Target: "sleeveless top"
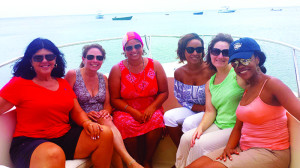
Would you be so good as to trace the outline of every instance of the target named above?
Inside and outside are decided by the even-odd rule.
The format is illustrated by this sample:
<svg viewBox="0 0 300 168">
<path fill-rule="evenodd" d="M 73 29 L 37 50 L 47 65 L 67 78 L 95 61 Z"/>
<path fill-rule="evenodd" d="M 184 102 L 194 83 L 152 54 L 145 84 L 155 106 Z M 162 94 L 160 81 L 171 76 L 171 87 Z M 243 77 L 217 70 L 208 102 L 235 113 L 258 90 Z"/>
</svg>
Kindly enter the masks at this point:
<svg viewBox="0 0 300 168">
<path fill-rule="evenodd" d="M 175 79 L 174 80 L 174 94 L 180 104 L 184 107 L 189 108 L 187 109 L 192 109 L 193 105 L 196 104 L 205 105 L 205 84 L 200 86 L 194 85 L 188 85 L 181 82 Z"/>
<path fill-rule="evenodd" d="M 227 76 L 220 84 L 214 85 L 213 83 L 215 79 L 216 75 L 216 74 L 213 75 L 210 80 L 209 87 L 211 94 L 211 101 L 217 112 L 217 114 L 216 118 L 214 122 L 218 127 L 222 129 L 229 128 L 233 128 L 235 124 L 236 120 L 236 115 L 235 113 L 238 105 L 242 97 L 244 90 L 244 89 L 239 86 L 237 82 L 236 75 L 236 74 L 233 68 L 232 68 Z"/>
<path fill-rule="evenodd" d="M 98 76 L 99 86 L 99 90 L 97 94 L 93 97 L 90 94 L 86 88 L 86 87 L 80 72 L 80 68 L 75 70 L 76 74 L 76 79 L 73 89 L 77 97 L 79 103 L 82 109 L 87 113 L 91 111 L 99 111 L 103 109 L 103 106 L 105 99 L 106 92 L 105 81 L 102 73 L 98 73 L 97 71 Z"/>
<path fill-rule="evenodd" d="M 155 101 L 156 97 L 158 93 L 158 86 L 157 81 L 156 74 L 154 70 L 154 64 L 153 59 L 148 58 L 148 63 L 142 72 L 136 74 L 130 72 L 128 68 L 124 65 L 122 60 L 118 65 L 121 71 L 121 91 L 120 89 L 121 98 L 130 106 L 138 110 L 143 113 L 146 108 Z M 122 111 L 118 110 L 113 112 L 113 121 L 115 125 L 121 133 L 123 139 L 139 136 L 147 133 L 157 128 L 164 128 L 163 117 L 163 108 L 161 107 L 156 109 L 149 121 L 142 123 L 137 122 L 131 115 L 132 114 Z"/>
<path fill-rule="evenodd" d="M 269 105 L 265 103 L 261 100 L 260 95 L 268 79 L 264 83 L 260 91 L 258 96 L 249 104 L 244 106 L 239 105 L 237 109 L 236 114 L 239 120 L 243 122 L 242 132 L 241 133 L 240 146 L 242 150 L 246 150 L 250 148 L 255 147 L 267 148 L 273 150 L 283 150 L 289 148 L 289 135 L 288 131 L 287 122 L 286 109 L 282 106 L 275 106 Z"/>
</svg>

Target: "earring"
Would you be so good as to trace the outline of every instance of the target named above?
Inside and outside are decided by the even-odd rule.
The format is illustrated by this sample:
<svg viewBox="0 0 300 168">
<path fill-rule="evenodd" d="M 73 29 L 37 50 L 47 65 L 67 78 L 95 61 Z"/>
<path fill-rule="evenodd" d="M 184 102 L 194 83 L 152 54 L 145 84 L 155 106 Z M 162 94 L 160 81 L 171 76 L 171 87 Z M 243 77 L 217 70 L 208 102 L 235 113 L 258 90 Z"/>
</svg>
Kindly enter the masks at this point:
<svg viewBox="0 0 300 168">
<path fill-rule="evenodd" d="M 259 72 L 260 72 L 260 67 L 258 66 L 256 66 L 256 71 Z"/>
<path fill-rule="evenodd" d="M 54 67 L 55 69 L 57 66 L 57 64 L 55 64 Z"/>
<path fill-rule="evenodd" d="M 30 70 L 33 70 L 33 67 L 31 65 Z"/>
</svg>

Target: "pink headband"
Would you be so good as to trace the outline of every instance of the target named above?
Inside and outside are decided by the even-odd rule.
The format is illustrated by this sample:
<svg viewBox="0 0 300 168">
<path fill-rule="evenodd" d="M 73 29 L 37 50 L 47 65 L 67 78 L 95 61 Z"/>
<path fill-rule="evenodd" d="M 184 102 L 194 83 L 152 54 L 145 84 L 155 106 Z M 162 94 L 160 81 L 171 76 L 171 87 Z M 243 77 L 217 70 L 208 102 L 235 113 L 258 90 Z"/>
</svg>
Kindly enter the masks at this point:
<svg viewBox="0 0 300 168">
<path fill-rule="evenodd" d="M 139 40 L 141 43 L 143 48 L 143 42 L 139 34 L 135 32 L 127 32 L 122 41 L 123 50 L 125 51 L 125 47 L 126 43 L 130 40 L 135 39 Z"/>
</svg>

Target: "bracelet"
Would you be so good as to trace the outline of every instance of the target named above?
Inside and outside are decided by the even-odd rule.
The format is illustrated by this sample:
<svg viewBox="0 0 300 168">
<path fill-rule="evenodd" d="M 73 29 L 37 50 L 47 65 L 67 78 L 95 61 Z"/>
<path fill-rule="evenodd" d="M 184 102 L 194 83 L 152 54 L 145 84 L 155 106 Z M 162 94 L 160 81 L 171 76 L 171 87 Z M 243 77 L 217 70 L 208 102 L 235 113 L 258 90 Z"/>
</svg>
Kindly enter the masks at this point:
<svg viewBox="0 0 300 168">
<path fill-rule="evenodd" d="M 128 104 L 126 104 L 126 107 L 125 105 L 124 109 L 125 111 L 128 106 Z"/>
<path fill-rule="evenodd" d="M 83 126 L 84 123 L 88 121 L 92 122 L 91 121 L 90 119 L 83 121 L 81 125 Z"/>
</svg>

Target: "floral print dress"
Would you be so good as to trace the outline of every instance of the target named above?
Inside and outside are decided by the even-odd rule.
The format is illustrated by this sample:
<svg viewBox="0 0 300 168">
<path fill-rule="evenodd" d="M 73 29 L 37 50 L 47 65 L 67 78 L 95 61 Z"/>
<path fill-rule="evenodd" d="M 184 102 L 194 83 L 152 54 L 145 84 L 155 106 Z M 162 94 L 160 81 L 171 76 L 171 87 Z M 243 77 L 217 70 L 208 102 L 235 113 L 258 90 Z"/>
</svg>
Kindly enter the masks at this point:
<svg viewBox="0 0 300 168">
<path fill-rule="evenodd" d="M 156 76 L 154 69 L 153 59 L 148 58 L 148 63 L 142 72 L 135 74 L 129 71 L 124 65 L 122 60 L 118 65 L 121 71 L 121 98 L 128 103 L 128 105 L 138 110 L 143 113 L 146 108 L 154 101 L 157 95 L 158 90 L 158 86 Z M 121 134 L 123 139 L 129 138 L 130 137 L 134 137 L 145 134 L 157 128 L 164 128 L 163 117 L 163 107 L 159 107 L 153 114 L 150 120 L 144 123 L 140 123 L 133 118 L 129 113 L 122 111 L 113 111 L 113 121 L 116 126 L 119 130 Z"/>
</svg>

